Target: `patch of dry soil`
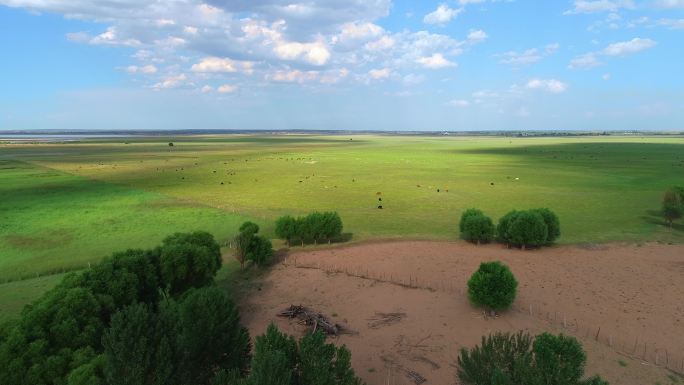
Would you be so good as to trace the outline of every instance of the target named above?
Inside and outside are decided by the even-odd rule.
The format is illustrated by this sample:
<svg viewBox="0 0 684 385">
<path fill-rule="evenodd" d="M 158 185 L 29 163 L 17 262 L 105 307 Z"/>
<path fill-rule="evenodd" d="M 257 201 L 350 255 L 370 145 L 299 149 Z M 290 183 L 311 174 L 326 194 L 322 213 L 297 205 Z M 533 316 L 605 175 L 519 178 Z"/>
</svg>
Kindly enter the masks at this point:
<svg viewBox="0 0 684 385">
<path fill-rule="evenodd" d="M 478 246 L 457 242 L 408 241 L 361 244 L 346 247 L 292 252 L 257 283 L 260 290 L 244 296 L 241 316 L 253 335 L 262 334 L 269 323 L 274 322 L 286 332 L 301 336 L 306 327 L 275 315 L 292 303 L 311 307 L 354 330 L 358 334 L 341 336 L 333 341 L 351 348 L 355 372 L 370 385 L 390 384 L 414 384 L 407 372 L 419 373 L 430 384 L 452 384 L 457 382 L 455 364 L 459 349 L 477 344 L 482 336 L 492 332 L 526 330 L 534 334 L 546 331 L 569 334 L 580 338 L 588 354 L 587 374 L 599 374 L 614 384 L 671 384 L 666 366 L 684 373 L 684 245 L 610 245 L 598 247 L 563 246 L 530 251 L 507 249 L 498 245 Z M 519 292 L 513 309 L 495 318 L 487 317 L 469 304 L 465 293 L 467 280 L 482 261 L 500 260 L 509 265 L 519 282 Z M 400 313 L 387 322 L 378 322 L 379 313 Z"/>
</svg>

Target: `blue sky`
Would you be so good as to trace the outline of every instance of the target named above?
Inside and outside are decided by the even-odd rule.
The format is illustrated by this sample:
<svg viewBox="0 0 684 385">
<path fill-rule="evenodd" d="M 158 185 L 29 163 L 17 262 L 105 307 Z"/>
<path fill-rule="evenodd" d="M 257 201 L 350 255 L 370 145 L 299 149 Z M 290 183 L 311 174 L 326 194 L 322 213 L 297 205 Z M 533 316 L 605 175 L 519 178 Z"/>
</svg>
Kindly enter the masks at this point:
<svg viewBox="0 0 684 385">
<path fill-rule="evenodd" d="M 51 129 L 296 129 L 391 130 L 684 130 L 684 0 L 622 0 L 546 1 L 502 0 L 403 1 L 379 0 L 123 0 L 0 0 L 0 130 Z"/>
</svg>

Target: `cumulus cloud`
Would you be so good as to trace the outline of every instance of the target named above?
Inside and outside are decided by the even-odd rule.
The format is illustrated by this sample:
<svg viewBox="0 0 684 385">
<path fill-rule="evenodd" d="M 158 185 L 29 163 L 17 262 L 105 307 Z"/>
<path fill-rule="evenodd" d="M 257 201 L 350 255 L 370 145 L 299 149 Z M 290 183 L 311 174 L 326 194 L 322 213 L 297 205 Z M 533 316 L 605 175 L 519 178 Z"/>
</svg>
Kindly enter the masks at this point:
<svg viewBox="0 0 684 385">
<path fill-rule="evenodd" d="M 547 45 L 541 49 L 539 48 L 531 48 L 520 52 L 516 51 L 510 51 L 497 55 L 496 56 L 501 58 L 499 63 L 509 65 L 515 67 L 520 67 L 536 63 L 545 57 L 554 54 L 559 49 L 560 45 L 557 43 L 553 43 Z"/>
<path fill-rule="evenodd" d="M 566 91 L 569 86 L 565 83 L 555 79 L 531 79 L 526 83 L 525 88 L 529 89 L 542 90 L 552 93 L 562 93 Z"/>
<path fill-rule="evenodd" d="M 421 57 L 415 60 L 424 67 L 430 69 L 438 69 L 450 67 L 455 67 L 456 64 L 448 60 L 440 53 L 436 53 L 426 57 Z"/>
<path fill-rule="evenodd" d="M 469 107 L 471 103 L 467 100 L 461 99 L 454 99 L 449 102 L 449 105 L 456 107 L 462 108 Z"/>
<path fill-rule="evenodd" d="M 222 85 L 217 88 L 217 92 L 224 94 L 232 93 L 236 91 L 238 88 L 237 86 L 228 84 L 223 84 L 225 85 Z"/>
<path fill-rule="evenodd" d="M 574 69 L 591 69 L 603 65 L 599 58 L 600 56 L 607 57 L 616 57 L 625 56 L 641 52 L 651 48 L 657 45 L 656 41 L 649 39 L 635 38 L 628 41 L 613 43 L 608 45 L 602 50 L 598 52 L 591 52 L 580 55 L 571 60 L 571 61 L 567 68 Z"/>
<path fill-rule="evenodd" d="M 175 75 L 169 76 L 165 78 L 161 81 L 153 85 L 152 88 L 157 90 L 164 89 L 176 88 L 181 86 L 185 84 L 187 77 L 184 73 L 179 75 Z"/>
<path fill-rule="evenodd" d="M 480 43 L 484 41 L 488 38 L 488 35 L 482 30 L 471 30 L 467 36 L 467 41 L 472 44 L 475 44 Z"/>
<path fill-rule="evenodd" d="M 158 70 L 156 66 L 152 65 L 148 65 L 140 66 L 132 65 L 125 68 L 126 72 L 127 72 L 131 74 L 153 74 L 157 72 Z"/>
<path fill-rule="evenodd" d="M 613 56 L 622 56 L 637 53 L 651 48 L 655 46 L 656 42 L 650 39 L 635 38 L 629 41 L 615 43 L 611 44 L 604 49 L 603 52 L 604 55 Z"/>
<path fill-rule="evenodd" d="M 424 16 L 423 22 L 427 24 L 435 24 L 442 25 L 448 23 L 459 15 L 463 10 L 462 8 L 456 8 L 458 9 L 451 8 L 446 4 L 440 4 L 435 11 L 434 11 Z"/>
<path fill-rule="evenodd" d="M 383 68 L 381 69 L 374 69 L 369 71 L 368 74 L 372 79 L 376 80 L 385 79 L 390 77 L 392 73 L 391 69 L 387 68 Z"/>
<path fill-rule="evenodd" d="M 191 70 L 194 72 L 217 73 L 234 73 L 240 71 L 248 74 L 253 73 L 254 63 L 249 61 L 237 61 L 229 58 L 207 57 L 192 65 Z"/>
<path fill-rule="evenodd" d="M 600 12 L 615 12 L 622 8 L 631 9 L 635 9 L 635 3 L 631 0 L 575 0 L 573 9 L 566 11 L 565 14 L 599 13 Z"/>
</svg>

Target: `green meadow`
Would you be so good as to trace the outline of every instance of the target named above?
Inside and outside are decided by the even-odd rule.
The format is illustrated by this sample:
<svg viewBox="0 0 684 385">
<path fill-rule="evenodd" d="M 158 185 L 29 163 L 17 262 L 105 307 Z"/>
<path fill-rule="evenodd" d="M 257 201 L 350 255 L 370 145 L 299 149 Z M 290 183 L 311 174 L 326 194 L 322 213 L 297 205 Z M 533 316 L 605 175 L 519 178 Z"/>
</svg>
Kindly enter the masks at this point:
<svg viewBox="0 0 684 385">
<path fill-rule="evenodd" d="M 477 206 L 495 219 L 512 209 L 547 207 L 557 212 L 563 225 L 560 243 L 633 242 L 655 241 L 683 242 L 684 232 L 680 224 L 670 231 L 658 215 L 663 190 L 672 185 L 684 185 L 684 137 L 597 137 L 539 138 L 386 136 L 312 136 L 304 135 L 250 136 L 222 136 L 153 137 L 59 143 L 29 144 L 12 143 L 0 144 L 0 283 L 82 268 L 119 249 L 155 246 L 169 233 L 202 229 L 212 232 L 223 243 L 231 238 L 241 222 L 248 219 L 259 223 L 266 235 L 273 236 L 273 220 L 284 214 L 300 215 L 315 210 L 338 210 L 353 241 L 397 238 L 456 239 L 458 218 L 464 209 Z"/>
</svg>

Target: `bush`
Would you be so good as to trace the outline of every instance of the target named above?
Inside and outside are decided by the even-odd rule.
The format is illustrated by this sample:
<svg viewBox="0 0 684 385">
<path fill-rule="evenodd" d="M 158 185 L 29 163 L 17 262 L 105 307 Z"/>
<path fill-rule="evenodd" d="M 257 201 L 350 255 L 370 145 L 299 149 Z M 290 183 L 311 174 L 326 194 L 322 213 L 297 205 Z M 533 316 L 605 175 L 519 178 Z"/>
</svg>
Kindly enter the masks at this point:
<svg viewBox="0 0 684 385">
<path fill-rule="evenodd" d="M 672 227 L 674 221 L 681 218 L 684 214 L 684 197 L 682 196 L 684 193 L 684 189 L 675 187 L 667 190 L 663 195 L 662 208 L 663 215 L 668 223 L 670 228 Z"/>
<path fill-rule="evenodd" d="M 542 217 L 545 224 L 547 228 L 547 238 L 545 244 L 549 245 L 555 242 L 561 234 L 560 229 L 560 222 L 558 216 L 554 212 L 547 208 L 537 208 L 530 211 L 537 213 Z"/>
<path fill-rule="evenodd" d="M 542 216 L 538 213 L 531 211 L 523 211 L 515 213 L 509 224 L 507 233 L 510 243 L 523 248 L 524 249 L 529 246 L 536 247 L 546 244 L 547 241 L 548 231 L 546 224 Z"/>
<path fill-rule="evenodd" d="M 491 242 L 493 240 L 495 228 L 491 219 L 483 214 L 478 215 L 470 215 L 461 220 L 461 228 L 462 226 L 461 235 L 462 239 L 478 244 Z"/>
<path fill-rule="evenodd" d="M 471 349 L 462 349 L 457 360 L 458 364 L 457 376 L 464 385 L 476 385 L 522 384 L 531 385 L 609 385 L 598 376 L 582 381 L 586 360 L 586 356 L 579 342 L 574 338 L 562 335 L 557 336 L 545 333 L 537 336 L 534 340 L 526 333 L 521 332 L 512 335 L 499 333 L 482 338 L 482 344 Z"/>
<path fill-rule="evenodd" d="M 512 244 L 511 239 L 509 232 L 510 224 L 518 215 L 519 211 L 514 210 L 509 212 L 502 217 L 500 219 L 496 229 L 497 236 L 497 240 L 508 245 Z"/>
<path fill-rule="evenodd" d="M 488 307 L 493 310 L 503 310 L 509 308 L 516 296 L 517 287 L 518 283 L 509 268 L 500 262 L 496 261 L 494 262 L 481 263 L 480 267 L 471 277 L 468 282 L 468 295 L 471 302 L 476 305 Z"/>
<path fill-rule="evenodd" d="M 467 219 L 471 217 L 484 216 L 484 214 L 481 210 L 474 208 L 469 208 L 462 213 L 461 218 L 459 224 L 459 231 L 462 235 L 465 230 L 465 223 Z"/>
</svg>

